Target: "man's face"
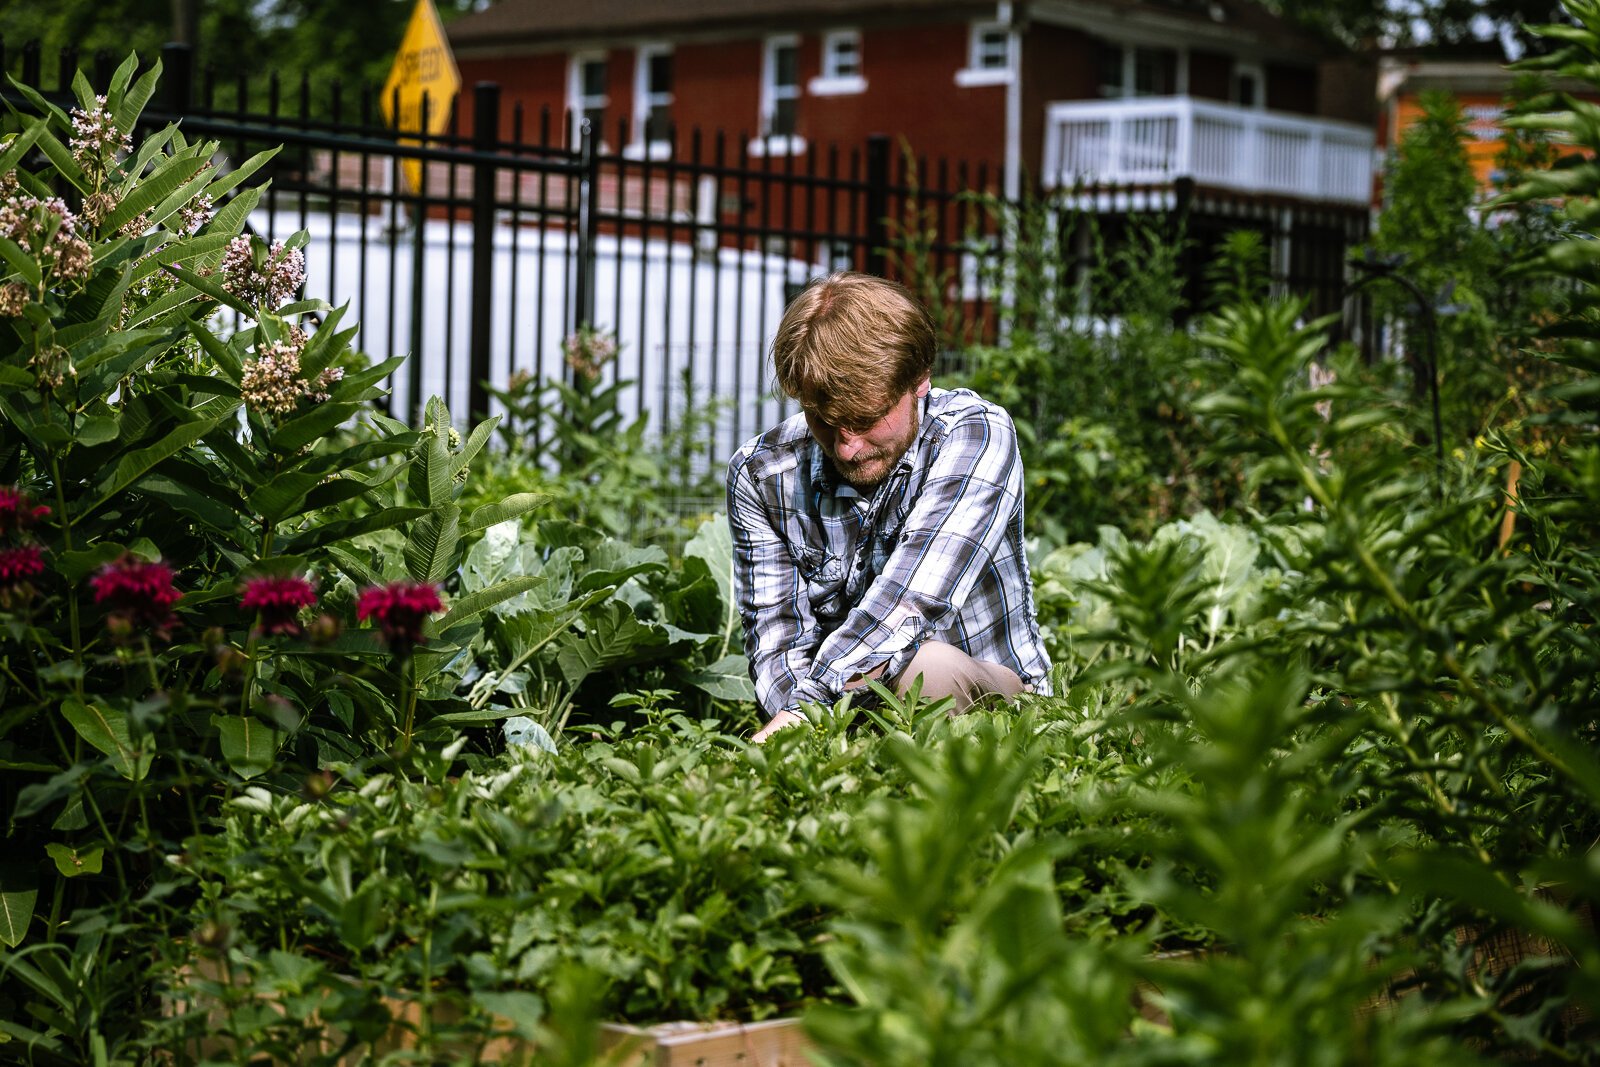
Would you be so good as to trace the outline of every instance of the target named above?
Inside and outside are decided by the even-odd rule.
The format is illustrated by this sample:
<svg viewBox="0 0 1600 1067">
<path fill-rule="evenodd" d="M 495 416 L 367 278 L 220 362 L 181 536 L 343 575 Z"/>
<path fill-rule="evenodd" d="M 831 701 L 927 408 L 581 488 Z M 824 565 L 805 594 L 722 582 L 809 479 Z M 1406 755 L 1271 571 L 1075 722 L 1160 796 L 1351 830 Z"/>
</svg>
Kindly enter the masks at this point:
<svg viewBox="0 0 1600 1067">
<path fill-rule="evenodd" d="M 910 448 L 918 433 L 920 400 L 929 390 L 929 381 L 925 378 L 917 387 L 901 396 L 885 415 L 869 426 L 855 429 L 832 426 L 810 411 L 805 412 L 808 427 L 845 482 L 859 490 L 870 490 L 881 483 Z"/>
</svg>

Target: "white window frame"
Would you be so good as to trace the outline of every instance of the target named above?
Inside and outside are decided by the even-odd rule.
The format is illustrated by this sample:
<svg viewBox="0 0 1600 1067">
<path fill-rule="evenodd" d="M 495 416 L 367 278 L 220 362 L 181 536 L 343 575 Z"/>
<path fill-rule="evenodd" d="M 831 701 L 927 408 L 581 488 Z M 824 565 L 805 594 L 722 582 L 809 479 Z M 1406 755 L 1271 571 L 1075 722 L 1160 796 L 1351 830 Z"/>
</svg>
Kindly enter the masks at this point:
<svg viewBox="0 0 1600 1067">
<path fill-rule="evenodd" d="M 807 91 L 810 95 L 827 96 L 855 94 L 864 92 L 867 86 L 866 80 L 862 73 L 862 36 L 859 30 L 852 28 L 836 28 L 823 35 L 821 48 L 822 73 L 808 82 Z M 853 55 L 853 70 L 843 70 L 838 62 L 840 45 L 850 44 Z"/>
<path fill-rule="evenodd" d="M 662 55 L 671 56 L 674 50 L 672 45 L 661 41 L 641 45 L 636 49 L 635 63 L 633 140 L 623 154 L 636 158 L 647 157 L 652 159 L 667 158 L 671 153 L 671 141 L 663 139 L 646 141 L 648 119 L 653 108 L 659 106 L 671 107 L 675 97 L 675 89 L 662 93 L 652 93 L 649 88 L 649 68 L 651 59 Z M 676 81 L 676 69 L 673 73 L 674 86 Z"/>
<path fill-rule="evenodd" d="M 1017 42 L 1015 30 L 1004 23 L 991 20 L 981 20 L 970 23 L 969 30 L 967 67 L 956 72 L 956 84 L 961 87 L 1009 84 L 1012 80 Z M 985 37 L 994 31 L 1004 35 L 1005 45 L 1001 65 L 995 66 L 986 61 L 993 57 L 985 47 Z"/>
<path fill-rule="evenodd" d="M 569 111 L 572 117 L 572 142 L 575 147 L 580 141 L 582 123 L 588 110 L 593 106 L 591 101 L 599 100 L 598 108 L 604 113 L 610 106 L 609 93 L 603 93 L 596 97 L 589 97 L 584 94 L 583 70 L 586 64 L 598 62 L 606 67 L 606 75 L 609 83 L 609 60 L 606 52 L 599 50 L 587 50 L 572 53 L 569 59 L 568 88 Z M 600 130 L 594 131 L 597 145 L 604 147 L 606 118 L 602 117 Z"/>
<path fill-rule="evenodd" d="M 805 140 L 796 134 L 774 135 L 769 133 L 779 100 L 792 99 L 798 103 L 802 96 L 802 84 L 799 79 L 798 58 L 800 39 L 797 34 L 781 34 L 768 37 L 764 40 L 758 128 L 762 133 L 749 145 L 749 154 L 757 156 L 794 155 L 805 152 Z M 778 50 L 788 47 L 796 49 L 796 84 L 780 88 L 776 84 Z"/>
<path fill-rule="evenodd" d="M 1253 110 L 1265 110 L 1267 89 L 1265 65 L 1259 61 L 1235 59 L 1230 76 L 1229 93 L 1229 102 L 1241 107 L 1247 107 Z M 1251 105 L 1241 104 L 1237 98 L 1238 79 L 1242 76 L 1248 76 L 1254 80 L 1256 87 L 1256 99 Z"/>
</svg>

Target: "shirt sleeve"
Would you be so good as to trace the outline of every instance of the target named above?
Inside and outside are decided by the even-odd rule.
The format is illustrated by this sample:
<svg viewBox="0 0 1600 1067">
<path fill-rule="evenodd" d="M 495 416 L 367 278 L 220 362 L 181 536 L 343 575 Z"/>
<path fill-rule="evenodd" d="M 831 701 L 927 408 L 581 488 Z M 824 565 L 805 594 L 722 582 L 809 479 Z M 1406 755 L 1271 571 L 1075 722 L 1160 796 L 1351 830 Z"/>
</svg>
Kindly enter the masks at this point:
<svg viewBox="0 0 1600 1067">
<path fill-rule="evenodd" d="M 960 417 L 949 429 L 939 445 L 899 539 L 883 570 L 844 621 L 817 647 L 808 672 L 794 689 L 792 700 L 831 703 L 839 697 L 847 680 L 886 664 L 891 677 L 903 670 L 926 635 L 940 630 L 954 613 L 960 611 L 980 577 L 1001 547 L 1023 493 L 1022 466 L 1012 422 L 1002 410 L 992 408 Z"/>
<path fill-rule="evenodd" d="M 793 694 L 799 679 L 809 670 L 819 637 L 800 572 L 757 485 L 739 453 L 730 464 L 728 480 L 728 515 L 733 545 L 735 593 L 743 625 L 745 649 L 760 706 L 769 718 L 798 704 Z"/>
</svg>

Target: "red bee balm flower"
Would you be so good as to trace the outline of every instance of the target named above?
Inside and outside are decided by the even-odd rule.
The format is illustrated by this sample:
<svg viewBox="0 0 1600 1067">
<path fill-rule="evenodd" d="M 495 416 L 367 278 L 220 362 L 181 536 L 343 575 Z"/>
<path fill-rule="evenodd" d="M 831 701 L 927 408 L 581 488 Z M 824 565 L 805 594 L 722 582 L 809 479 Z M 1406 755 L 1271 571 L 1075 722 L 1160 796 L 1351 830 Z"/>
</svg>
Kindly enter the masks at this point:
<svg viewBox="0 0 1600 1067">
<path fill-rule="evenodd" d="M 241 608 L 260 614 L 260 632 L 267 635 L 301 636 L 304 631 L 297 617 L 300 610 L 316 603 L 316 590 L 311 581 L 301 576 L 283 577 L 257 577 L 245 581 L 241 588 Z"/>
<path fill-rule="evenodd" d="M 437 586 L 426 583 L 416 583 L 402 580 L 384 586 L 368 588 L 361 593 L 357 607 L 357 621 L 376 620 L 385 640 L 398 650 L 404 651 L 423 640 L 422 627 L 428 616 L 444 610 Z"/>
<path fill-rule="evenodd" d="M 0 589 L 9 589 L 21 585 L 42 574 L 44 570 L 43 551 L 36 545 L 24 545 L 16 548 L 0 548 Z"/>
<path fill-rule="evenodd" d="M 42 505 L 34 506 L 27 494 L 10 487 L 0 486 L 0 535 L 6 535 L 17 532 L 24 531 L 50 514 L 50 508 Z"/>
<path fill-rule="evenodd" d="M 174 587 L 172 569 L 162 562 L 146 562 L 129 554 L 101 568 L 90 583 L 95 603 L 108 608 L 107 625 L 114 633 L 127 634 L 139 629 L 146 629 L 165 641 L 177 620 L 170 610 L 180 595 Z"/>
</svg>

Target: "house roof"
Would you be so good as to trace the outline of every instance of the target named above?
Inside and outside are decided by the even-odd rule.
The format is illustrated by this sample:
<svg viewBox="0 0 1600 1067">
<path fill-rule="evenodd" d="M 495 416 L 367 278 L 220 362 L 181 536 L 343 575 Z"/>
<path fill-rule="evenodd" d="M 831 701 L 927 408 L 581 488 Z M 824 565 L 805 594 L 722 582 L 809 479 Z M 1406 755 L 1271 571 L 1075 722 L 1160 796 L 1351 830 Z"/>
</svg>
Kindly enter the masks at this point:
<svg viewBox="0 0 1600 1067">
<path fill-rule="evenodd" d="M 696 32 L 747 26 L 791 26 L 798 22 L 867 18 L 909 13 L 973 13 L 994 8 L 994 4 L 966 0 L 669 0 L 500 0 L 487 9 L 452 21 L 446 31 L 455 46 L 533 44 L 558 40 L 658 33 Z"/>
<path fill-rule="evenodd" d="M 714 33 L 737 29 L 783 29 L 811 23 L 844 21 L 861 24 L 920 15 L 949 18 L 979 17 L 996 12 L 994 0 L 500 0 L 484 10 L 452 21 L 446 29 L 453 46 L 469 50 L 559 46 L 570 42 L 632 36 Z M 1062 9 L 1078 9 L 1114 19 L 1148 20 L 1247 37 L 1272 47 L 1315 55 L 1326 51 L 1326 43 L 1278 18 L 1254 0 L 1069 0 L 1066 4 L 1047 1 L 1016 6 L 1025 13 L 1036 10 L 1042 18 Z"/>
</svg>

